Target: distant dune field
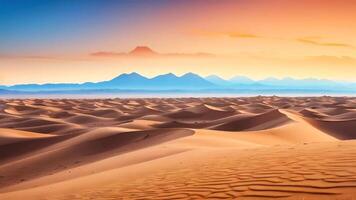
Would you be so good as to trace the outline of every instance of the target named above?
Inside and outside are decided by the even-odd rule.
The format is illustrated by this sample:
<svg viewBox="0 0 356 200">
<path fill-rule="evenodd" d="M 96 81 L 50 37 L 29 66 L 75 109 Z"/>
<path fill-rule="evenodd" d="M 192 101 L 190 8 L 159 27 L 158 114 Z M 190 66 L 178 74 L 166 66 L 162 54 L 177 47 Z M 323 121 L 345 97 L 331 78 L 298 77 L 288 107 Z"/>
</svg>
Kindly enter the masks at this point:
<svg viewBox="0 0 356 200">
<path fill-rule="evenodd" d="M 0 199 L 27 199 L 31 200 L 44 199 L 235 199 L 310 199 L 356 199 L 356 140 L 356 102 L 356 98 L 346 97 L 259 97 L 223 98 L 169 98 L 105 99 L 18 99 L 0 100 Z"/>
</svg>

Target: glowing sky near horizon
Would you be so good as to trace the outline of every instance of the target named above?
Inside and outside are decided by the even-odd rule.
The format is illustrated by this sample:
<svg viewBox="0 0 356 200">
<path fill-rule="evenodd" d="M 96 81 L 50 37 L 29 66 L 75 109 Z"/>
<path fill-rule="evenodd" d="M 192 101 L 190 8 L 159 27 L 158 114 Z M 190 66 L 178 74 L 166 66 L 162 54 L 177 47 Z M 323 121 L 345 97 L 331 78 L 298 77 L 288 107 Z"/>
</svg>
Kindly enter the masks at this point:
<svg viewBox="0 0 356 200">
<path fill-rule="evenodd" d="M 169 1 L 161 0 L 106 0 L 0 0 L 0 84 L 63 82 L 79 82 L 107 80 L 121 73 L 134 71 L 150 77 L 164 73 L 172 72 L 179 75 L 188 72 L 194 72 L 204 76 L 214 74 L 227 78 L 237 75 L 244 75 L 256 79 L 262 79 L 267 77 L 324 78 L 330 79 L 356 81 L 356 4 L 354 0 L 302 0 L 296 1 L 274 0 L 173 0 Z M 137 46 L 148 46 L 161 54 L 182 54 L 191 56 L 127 57 L 94 57 L 89 54 L 102 51 L 109 52 L 129 52 Z M 198 52 L 213 54 L 213 57 L 193 56 Z"/>
</svg>

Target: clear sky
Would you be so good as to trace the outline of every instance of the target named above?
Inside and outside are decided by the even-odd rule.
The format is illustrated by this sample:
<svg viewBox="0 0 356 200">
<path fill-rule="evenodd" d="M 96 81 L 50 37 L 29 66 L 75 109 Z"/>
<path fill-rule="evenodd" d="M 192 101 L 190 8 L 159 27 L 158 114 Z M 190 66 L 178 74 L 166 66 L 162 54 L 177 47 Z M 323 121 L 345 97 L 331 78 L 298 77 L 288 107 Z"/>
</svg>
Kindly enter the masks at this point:
<svg viewBox="0 0 356 200">
<path fill-rule="evenodd" d="M 274 0 L 140 0 L 0 0 L 0 84 L 97 81 L 109 79 L 120 73 L 135 71 L 150 77 L 159 74 L 171 72 L 178 74 L 194 72 L 204 76 L 214 74 L 227 78 L 237 75 L 245 75 L 255 79 L 270 77 L 287 77 L 304 78 L 309 77 L 356 81 L 356 4 L 354 0 L 300 0 L 296 1 Z M 158 56 L 140 56 L 127 54 L 137 46 L 147 46 L 156 51 Z M 102 56 L 96 52 L 109 52 Z"/>
</svg>

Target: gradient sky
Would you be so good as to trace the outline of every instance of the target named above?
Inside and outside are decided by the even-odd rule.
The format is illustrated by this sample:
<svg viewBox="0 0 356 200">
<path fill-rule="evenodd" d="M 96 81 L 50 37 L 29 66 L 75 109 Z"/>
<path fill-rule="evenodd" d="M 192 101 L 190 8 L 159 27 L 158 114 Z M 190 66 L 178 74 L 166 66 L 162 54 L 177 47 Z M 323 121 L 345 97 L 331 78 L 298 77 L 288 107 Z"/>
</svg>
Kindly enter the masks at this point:
<svg viewBox="0 0 356 200">
<path fill-rule="evenodd" d="M 120 73 L 135 71 L 150 77 L 159 74 L 170 72 L 178 74 L 193 72 L 203 75 L 215 74 L 227 78 L 237 75 L 245 75 L 255 79 L 262 79 L 270 76 L 304 78 L 309 77 L 356 81 L 356 2 L 352 0 L 301 0 L 297 1 L 275 0 L 171 0 L 126 0 L 45 0 L 0 0 L 0 84 L 97 81 L 109 79 Z M 114 56 L 99 57 L 90 55 L 97 52 L 127 53 L 137 46 L 148 46 L 163 55 L 158 57 Z M 196 56 L 199 52 L 213 54 L 213 56 Z M 181 54 L 181 56 L 163 56 L 167 54 Z"/>
</svg>

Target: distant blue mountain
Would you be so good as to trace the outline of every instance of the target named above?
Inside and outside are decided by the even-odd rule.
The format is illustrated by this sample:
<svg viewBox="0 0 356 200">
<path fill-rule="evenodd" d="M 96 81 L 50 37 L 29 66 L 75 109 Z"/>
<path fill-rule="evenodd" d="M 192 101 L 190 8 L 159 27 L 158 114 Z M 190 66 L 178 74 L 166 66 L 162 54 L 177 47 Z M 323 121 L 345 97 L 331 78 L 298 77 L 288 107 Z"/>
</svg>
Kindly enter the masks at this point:
<svg viewBox="0 0 356 200">
<path fill-rule="evenodd" d="M 133 72 L 134 73 L 127 74 L 125 73 L 118 76 L 108 81 L 104 81 L 96 83 L 85 83 L 86 87 L 84 88 L 91 89 L 101 89 L 99 88 L 108 89 L 142 89 L 143 87 L 147 87 L 148 84 L 149 86 L 150 81 L 151 80 L 137 73 Z"/>
<path fill-rule="evenodd" d="M 199 88 L 197 89 L 206 88 L 215 88 L 216 86 L 216 85 L 208 81 L 196 74 L 192 73 L 187 73 L 180 77 L 179 78 L 179 83 L 178 82 L 176 83 L 181 84 L 183 86 L 188 86 L 191 88 Z"/>
<path fill-rule="evenodd" d="M 107 81 L 97 82 L 88 82 L 80 84 L 65 83 L 51 84 L 53 83 L 45 84 L 24 84 L 9 86 L 0 86 L 0 88 L 5 89 L 19 91 L 44 91 L 75 90 L 86 90 L 109 89 L 121 89 L 125 90 L 129 89 L 142 90 L 160 90 L 160 89 L 164 90 L 185 89 L 189 90 L 194 89 L 205 89 L 214 88 L 219 87 L 196 74 L 192 73 L 188 73 L 183 75 L 179 77 L 171 73 L 157 76 L 150 79 L 143 76 L 135 72 L 128 74 L 124 73 L 112 79 Z"/>
<path fill-rule="evenodd" d="M 220 92 L 236 93 L 252 91 L 255 92 L 264 92 L 269 91 L 286 92 L 290 91 L 299 92 L 324 92 L 328 91 L 335 92 L 347 92 L 351 91 L 356 93 L 356 83 L 348 82 L 341 82 L 323 79 L 298 79 L 288 78 L 278 79 L 272 77 L 256 81 L 244 76 L 236 76 L 228 80 L 226 80 L 216 75 L 212 75 L 205 78 L 193 73 L 187 73 L 181 76 L 177 76 L 171 73 L 159 75 L 152 78 L 145 77 L 137 73 L 133 72 L 128 74 L 124 73 L 110 80 L 98 82 L 88 82 L 79 84 L 75 83 L 63 83 L 55 84 L 51 83 L 45 84 L 24 84 L 9 86 L 0 86 L 0 94 L 18 94 L 19 92 L 42 93 L 61 93 L 66 92 L 71 94 L 76 93 L 83 93 L 88 92 L 95 93 L 116 91 L 117 92 L 140 91 L 138 92 L 147 91 L 186 91 L 193 92 L 191 91 Z"/>
<path fill-rule="evenodd" d="M 228 80 L 222 78 L 216 75 L 209 75 L 211 76 L 207 76 L 205 79 L 217 85 L 224 86 L 232 87 L 236 87 L 250 85 L 258 85 L 259 83 L 247 77 L 243 76 L 235 76 L 232 78 Z"/>
<path fill-rule="evenodd" d="M 315 79 L 311 78 L 305 79 L 295 79 L 288 77 L 281 79 L 271 77 L 258 81 L 258 83 L 259 83 L 266 86 L 270 86 L 282 88 L 292 88 L 309 89 L 307 88 L 316 89 L 336 89 L 340 87 L 344 87 L 351 86 L 351 83 L 343 82 L 339 82 L 330 80 L 322 79 Z"/>
<path fill-rule="evenodd" d="M 22 94 L 20 93 L 22 92 L 9 90 L 1 89 L 0 89 L 0 94 L 5 95 Z"/>
<path fill-rule="evenodd" d="M 9 87 L 4 86 L 3 88 L 11 90 L 24 91 L 41 91 L 58 90 L 70 90 L 74 88 L 82 88 L 79 86 L 81 86 L 80 84 L 62 83 L 54 84 L 48 83 L 50 84 L 22 84 L 11 86 L 7 86 Z"/>
<path fill-rule="evenodd" d="M 235 85 L 238 84 L 248 85 L 249 84 L 253 84 L 257 83 L 253 80 L 247 77 L 243 76 L 236 76 L 234 77 L 230 79 L 229 78 L 229 82 L 230 82 Z"/>
<path fill-rule="evenodd" d="M 256 81 L 244 76 L 236 76 L 228 80 L 223 79 L 218 76 L 214 75 L 210 75 L 205 79 L 217 85 L 227 88 L 244 89 L 248 88 L 253 89 L 299 89 L 297 90 L 304 89 L 329 90 L 356 89 L 356 83 L 336 81 L 324 79 L 316 79 L 312 78 L 304 79 L 296 79 L 288 77 L 280 79 L 275 78 L 271 77 L 261 80 Z"/>
<path fill-rule="evenodd" d="M 232 84 L 231 82 L 224 79 L 216 75 L 212 75 L 205 77 L 205 79 L 217 85 L 224 86 L 228 86 Z"/>
</svg>

